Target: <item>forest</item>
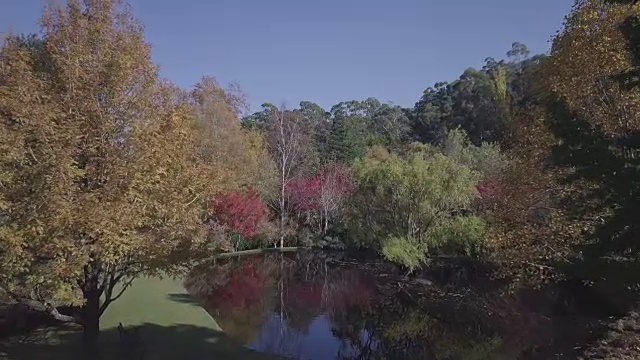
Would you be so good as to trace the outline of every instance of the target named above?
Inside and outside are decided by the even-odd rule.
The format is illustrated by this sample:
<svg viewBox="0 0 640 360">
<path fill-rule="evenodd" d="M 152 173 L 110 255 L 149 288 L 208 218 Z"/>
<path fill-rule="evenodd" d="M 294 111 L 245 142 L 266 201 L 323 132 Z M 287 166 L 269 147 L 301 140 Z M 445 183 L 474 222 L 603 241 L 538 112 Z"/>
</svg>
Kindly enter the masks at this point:
<svg viewBox="0 0 640 360">
<path fill-rule="evenodd" d="M 218 254 L 252 249 L 298 247 L 374 253 L 396 264 L 408 277 L 440 258 L 464 258 L 491 266 L 492 276 L 518 286 L 573 279 L 594 283 L 605 281 L 637 300 L 640 191 L 640 8 L 636 1 L 578 0 L 546 54 L 531 54 L 524 43 L 506 44 L 503 59 L 486 58 L 482 69 L 466 68 L 457 79 L 436 83 L 417 94 L 414 107 L 405 108 L 373 98 L 343 101 L 326 110 L 309 99 L 294 107 L 268 103 L 249 115 L 245 92 L 236 84 L 224 85 L 208 75 L 188 90 L 160 77 L 142 26 L 122 0 L 70 0 L 64 5 L 50 5 L 42 15 L 40 34 L 7 34 L 0 50 L 0 302 L 20 302 L 62 321 L 80 322 L 87 344 L 98 340 L 100 317 L 139 274 L 180 271 L 184 263 Z M 62 311 L 67 305 L 78 311 Z"/>
</svg>

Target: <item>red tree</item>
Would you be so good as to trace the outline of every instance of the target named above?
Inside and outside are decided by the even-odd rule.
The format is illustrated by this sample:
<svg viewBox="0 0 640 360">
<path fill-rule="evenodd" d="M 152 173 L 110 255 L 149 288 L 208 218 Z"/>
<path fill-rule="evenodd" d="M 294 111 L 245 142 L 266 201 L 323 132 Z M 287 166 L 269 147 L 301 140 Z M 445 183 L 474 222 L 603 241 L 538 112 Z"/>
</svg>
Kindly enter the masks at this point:
<svg viewBox="0 0 640 360">
<path fill-rule="evenodd" d="M 353 182 L 351 174 L 347 168 L 341 165 L 334 164 L 334 165 L 325 166 L 318 175 L 310 178 L 297 178 L 291 181 L 287 185 L 287 192 L 294 209 L 301 215 L 306 215 L 308 219 L 314 218 L 320 221 L 318 223 L 323 233 L 327 230 L 330 221 L 338 214 L 341 209 L 345 199 L 350 195 L 353 189 Z"/>
<path fill-rule="evenodd" d="M 210 205 L 210 216 L 212 220 L 225 226 L 227 229 L 240 234 L 247 239 L 256 236 L 260 224 L 267 220 L 269 212 L 267 206 L 262 200 L 257 191 L 252 190 L 247 192 L 234 192 L 223 195 L 212 201 Z"/>
</svg>

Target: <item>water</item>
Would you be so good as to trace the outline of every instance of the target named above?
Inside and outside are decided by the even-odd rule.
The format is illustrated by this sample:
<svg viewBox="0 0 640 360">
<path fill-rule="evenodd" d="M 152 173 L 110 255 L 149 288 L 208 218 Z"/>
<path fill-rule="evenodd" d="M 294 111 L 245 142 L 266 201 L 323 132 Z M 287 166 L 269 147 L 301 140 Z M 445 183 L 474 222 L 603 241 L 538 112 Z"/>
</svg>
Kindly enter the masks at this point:
<svg viewBox="0 0 640 360">
<path fill-rule="evenodd" d="M 446 266 L 423 277 L 406 277 L 393 266 L 378 260 L 370 261 L 352 259 L 343 254 L 304 253 L 272 254 L 230 258 L 203 265 L 193 270 L 186 282 L 187 288 L 229 336 L 249 348 L 294 359 L 515 359 L 574 359 L 581 347 L 595 336 L 593 330 L 599 319 L 607 316 L 606 311 L 595 311 L 579 306 L 583 301 L 596 301 L 596 297 L 585 299 L 590 293 L 581 294 L 556 286 L 536 290 L 523 289 L 511 294 L 498 284 L 483 278 L 478 270 L 457 266 Z"/>
</svg>

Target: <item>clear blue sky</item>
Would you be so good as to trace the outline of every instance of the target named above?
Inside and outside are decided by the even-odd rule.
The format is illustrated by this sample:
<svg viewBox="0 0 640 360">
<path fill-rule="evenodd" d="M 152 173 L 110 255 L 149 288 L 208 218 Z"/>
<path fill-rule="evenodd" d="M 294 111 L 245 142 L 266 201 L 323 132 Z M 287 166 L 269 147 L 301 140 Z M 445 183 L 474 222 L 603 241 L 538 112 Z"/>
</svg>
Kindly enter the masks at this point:
<svg viewBox="0 0 640 360">
<path fill-rule="evenodd" d="M 191 87 L 202 75 L 213 75 L 223 83 L 236 80 L 247 93 L 253 109 L 257 109 L 262 102 L 283 103 L 294 107 L 302 100 L 314 101 L 327 109 L 336 102 L 373 97 L 405 106 L 412 106 L 425 88 L 438 81 L 453 80 L 468 66 L 480 67 L 486 57 L 502 58 L 514 40 L 524 43 L 535 53 L 548 51 L 550 37 L 561 27 L 563 18 L 570 10 L 573 0 L 182 0 L 130 0 L 136 15 L 145 24 L 147 38 L 153 45 L 154 60 L 160 64 L 163 76 L 185 87 Z M 46 0 L 0 0 L 0 31 L 33 32 Z"/>
</svg>

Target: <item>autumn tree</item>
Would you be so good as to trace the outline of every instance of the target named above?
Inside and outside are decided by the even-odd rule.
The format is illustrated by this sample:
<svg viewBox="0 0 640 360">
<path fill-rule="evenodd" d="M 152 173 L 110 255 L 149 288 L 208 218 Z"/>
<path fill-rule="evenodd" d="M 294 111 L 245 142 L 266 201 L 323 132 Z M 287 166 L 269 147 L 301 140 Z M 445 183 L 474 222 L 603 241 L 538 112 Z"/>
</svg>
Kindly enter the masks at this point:
<svg viewBox="0 0 640 360">
<path fill-rule="evenodd" d="M 223 226 L 223 230 L 236 234 L 245 239 L 250 239 L 255 237 L 259 234 L 261 226 L 268 220 L 269 214 L 269 210 L 266 204 L 262 200 L 259 193 L 253 189 L 249 191 L 225 193 L 212 199 L 209 205 L 209 216 L 208 221 L 214 225 L 218 224 Z M 237 243 L 233 250 L 238 249 Z"/>
<path fill-rule="evenodd" d="M 210 170 L 210 183 L 219 185 L 219 189 L 230 190 L 243 190 L 256 188 L 262 190 L 267 187 L 270 174 L 266 171 L 272 167 L 270 163 L 263 135 L 257 132 L 243 128 L 240 118 L 241 113 L 247 107 L 244 93 L 240 89 L 237 84 L 232 84 L 226 88 L 222 87 L 214 77 L 204 77 L 194 87 L 189 94 L 189 102 L 194 119 L 200 145 L 198 154 L 203 162 L 207 164 Z"/>
<path fill-rule="evenodd" d="M 561 174 L 564 209 L 570 217 L 572 228 L 565 226 L 565 232 L 571 232 L 583 238 L 581 245 L 581 260 L 598 261 L 606 257 L 631 264 L 638 259 L 634 256 L 639 249 L 637 241 L 640 230 L 637 219 L 640 208 L 640 156 L 640 95 L 638 91 L 640 68 L 640 7 L 635 1 L 579 0 L 566 20 L 564 28 L 554 40 L 551 55 L 545 67 L 545 80 L 551 96 L 548 125 L 558 140 L 551 158 L 555 167 Z"/>
<path fill-rule="evenodd" d="M 207 175 L 199 165 L 190 109 L 183 102 L 179 91 L 158 79 L 158 70 L 151 60 L 150 46 L 145 42 L 142 25 L 133 18 L 127 6 L 118 0 L 70 0 L 63 6 L 49 6 L 42 18 L 42 47 L 35 51 L 10 36 L 2 47 L 0 56 L 0 282 L 3 291 L 15 299 L 56 314 L 55 306 L 79 298 L 83 307 L 79 319 L 84 328 L 84 342 L 95 343 L 99 333 L 99 319 L 109 305 L 118 298 L 140 271 L 155 269 L 177 250 L 192 247 L 202 236 L 202 223 Z"/>
<path fill-rule="evenodd" d="M 292 206 L 299 215 L 306 216 L 307 221 L 317 226 L 320 233 L 324 234 L 328 231 L 329 226 L 336 217 L 344 208 L 346 201 L 351 194 L 354 186 L 352 176 L 350 170 L 342 164 L 333 164 L 323 165 L 318 174 L 312 177 L 303 177 L 294 179 L 288 184 L 287 189 Z"/>
</svg>

